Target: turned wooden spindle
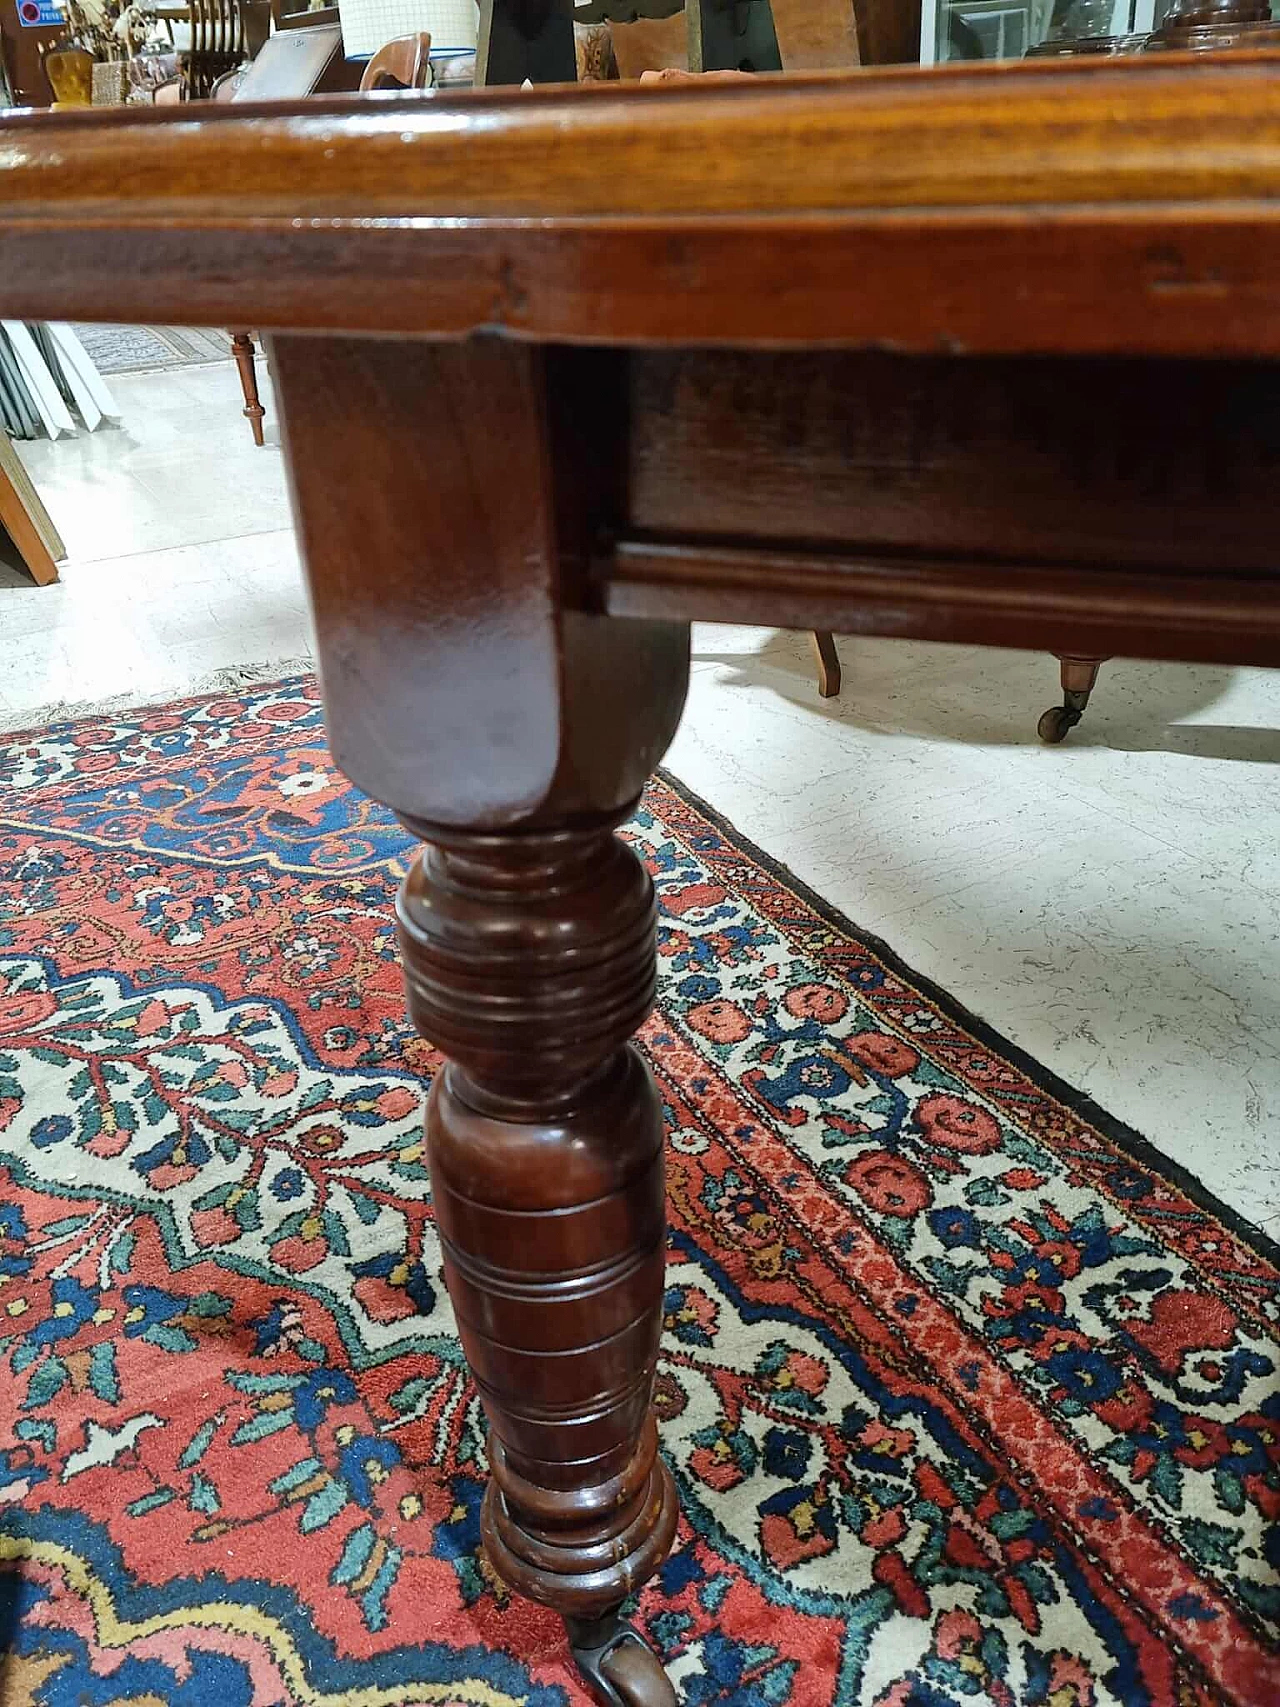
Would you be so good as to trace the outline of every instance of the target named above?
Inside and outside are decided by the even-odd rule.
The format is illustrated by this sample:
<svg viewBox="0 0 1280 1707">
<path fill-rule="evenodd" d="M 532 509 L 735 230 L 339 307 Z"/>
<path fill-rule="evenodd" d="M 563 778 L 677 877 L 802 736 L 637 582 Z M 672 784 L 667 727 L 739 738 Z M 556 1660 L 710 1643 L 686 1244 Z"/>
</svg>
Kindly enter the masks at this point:
<svg viewBox="0 0 1280 1707">
<path fill-rule="evenodd" d="M 426 824 L 410 827 L 433 838 L 403 885 L 398 917 L 414 1024 L 452 1059 L 431 1090 L 427 1129 L 434 1207 L 460 1336 L 490 1422 L 491 1481 L 482 1515 L 485 1542 L 495 1569 L 513 1588 L 575 1616 L 598 1619 L 660 1564 L 674 1536 L 676 1500 L 669 1472 L 658 1458 L 650 1400 L 660 1330 L 665 1246 L 663 1131 L 660 1106 L 646 1068 L 627 1040 L 646 1014 L 654 993 L 655 905 L 649 875 L 605 822 L 507 835 L 442 834 Z"/>
<path fill-rule="evenodd" d="M 249 421 L 254 444 L 260 447 L 264 445 L 263 421 L 265 410 L 261 402 L 256 378 L 255 348 L 252 335 L 247 329 L 230 332 L 233 354 L 239 375 L 244 401 L 243 414 Z"/>
</svg>

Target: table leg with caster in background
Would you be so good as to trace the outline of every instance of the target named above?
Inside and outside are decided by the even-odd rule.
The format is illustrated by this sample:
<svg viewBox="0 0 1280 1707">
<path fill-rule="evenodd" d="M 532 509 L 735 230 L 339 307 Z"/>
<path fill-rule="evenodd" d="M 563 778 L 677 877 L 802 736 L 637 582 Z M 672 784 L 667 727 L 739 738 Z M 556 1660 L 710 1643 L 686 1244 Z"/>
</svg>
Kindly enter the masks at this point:
<svg viewBox="0 0 1280 1707">
<path fill-rule="evenodd" d="M 1036 728 L 1040 739 L 1047 744 L 1060 744 L 1072 728 L 1081 720 L 1104 658 L 1084 657 L 1058 653 L 1063 699 L 1062 705 L 1048 708 L 1040 717 Z"/>
</svg>

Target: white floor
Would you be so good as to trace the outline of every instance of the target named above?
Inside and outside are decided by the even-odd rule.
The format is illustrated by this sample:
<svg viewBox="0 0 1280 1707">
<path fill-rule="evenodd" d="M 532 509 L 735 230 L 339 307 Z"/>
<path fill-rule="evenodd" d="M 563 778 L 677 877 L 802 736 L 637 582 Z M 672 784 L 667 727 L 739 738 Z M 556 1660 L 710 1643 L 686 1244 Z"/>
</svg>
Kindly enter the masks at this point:
<svg viewBox="0 0 1280 1707">
<path fill-rule="evenodd" d="M 845 691 L 832 703 L 817 698 L 807 638 L 769 630 L 698 627 L 689 706 L 668 765 L 753 840 L 1014 1041 L 1145 1135 L 1251 1220 L 1280 1236 L 1280 673 L 1116 662 L 1106 668 L 1085 722 L 1060 749 L 1042 749 L 1034 735 L 1037 714 L 1056 697 L 1056 665 L 1040 655 L 841 639 Z M 268 385 L 268 446 L 253 447 L 231 364 L 114 379 L 124 424 L 87 438 L 19 447 L 71 553 L 59 587 L 34 590 L 0 565 L 0 724 L 55 701 L 178 694 L 222 667 L 304 657 L 310 640 Z"/>
</svg>

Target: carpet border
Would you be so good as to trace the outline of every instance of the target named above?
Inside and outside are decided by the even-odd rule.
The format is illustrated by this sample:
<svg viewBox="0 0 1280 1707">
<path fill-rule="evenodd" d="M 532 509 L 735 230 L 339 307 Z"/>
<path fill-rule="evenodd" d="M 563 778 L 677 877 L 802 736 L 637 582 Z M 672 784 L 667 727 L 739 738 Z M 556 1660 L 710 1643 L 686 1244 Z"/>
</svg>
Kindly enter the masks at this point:
<svg viewBox="0 0 1280 1707">
<path fill-rule="evenodd" d="M 315 658 L 284 657 L 237 665 L 224 666 L 202 675 L 175 697 L 157 700 L 151 688 L 139 693 L 127 691 L 95 700 L 50 702 L 37 706 L 25 706 L 0 715 L 0 747 L 16 745 L 80 722 L 143 715 L 162 710 L 187 707 L 195 703 L 281 687 L 295 682 L 318 681 Z"/>
<path fill-rule="evenodd" d="M 1220 1199 L 1179 1162 L 1163 1153 L 1147 1138 L 1106 1111 L 1086 1093 L 1074 1087 L 999 1032 L 932 979 L 914 969 L 881 938 L 853 922 L 777 858 L 767 852 L 667 768 L 660 765 L 654 775 L 776 880 L 833 928 L 870 950 L 894 974 L 935 1004 L 986 1049 L 1006 1060 L 1039 1088 L 1146 1167 L 1165 1178 L 1268 1262 L 1280 1270 L 1280 1242 Z"/>
<path fill-rule="evenodd" d="M 147 361 L 141 364 L 118 367 L 99 367 L 99 372 L 108 380 L 125 376 L 171 373 L 186 368 L 200 368 L 219 365 L 234 360 L 234 351 L 229 339 L 224 349 L 201 354 L 187 334 L 194 332 L 213 342 L 211 335 L 217 328 L 163 326 L 140 322 L 122 323 L 125 330 L 138 330 L 151 334 L 169 350 L 169 359 Z M 78 338 L 85 324 L 97 329 L 94 323 L 73 322 L 72 328 Z"/>
</svg>

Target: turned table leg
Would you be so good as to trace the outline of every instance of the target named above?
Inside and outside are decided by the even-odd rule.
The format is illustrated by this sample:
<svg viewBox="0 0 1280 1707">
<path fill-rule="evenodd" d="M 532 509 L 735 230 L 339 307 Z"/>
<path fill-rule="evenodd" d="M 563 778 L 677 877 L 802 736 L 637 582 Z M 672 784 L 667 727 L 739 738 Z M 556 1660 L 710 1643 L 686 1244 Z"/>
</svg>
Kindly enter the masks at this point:
<svg viewBox="0 0 1280 1707">
<path fill-rule="evenodd" d="M 295 505 L 316 620 L 331 741 L 336 760 L 359 785 L 394 808 L 426 845 L 402 885 L 398 922 L 413 1020 L 450 1060 L 431 1088 L 426 1120 L 434 1208 L 460 1337 L 491 1427 L 483 1544 L 503 1580 L 564 1614 L 584 1675 L 602 1701 L 649 1707 L 675 1701 L 657 1660 L 618 1617 L 618 1604 L 657 1568 L 672 1543 L 677 1515 L 675 1488 L 658 1452 L 651 1396 L 661 1317 L 665 1231 L 661 1108 L 645 1065 L 628 1041 L 654 999 L 655 901 L 647 871 L 615 833 L 676 728 L 688 676 L 687 626 L 608 618 L 591 612 L 584 552 L 607 481 L 581 478 L 586 438 L 596 459 L 608 453 L 609 425 L 594 412 L 616 393 L 592 352 L 544 352 L 488 337 L 457 344 L 277 338 L 272 352 Z"/>
<path fill-rule="evenodd" d="M 263 421 L 265 410 L 260 400 L 256 372 L 255 349 L 252 334 L 247 331 L 231 331 L 232 351 L 238 370 L 244 401 L 243 413 L 249 421 L 254 443 L 260 447 L 264 445 Z"/>
</svg>

